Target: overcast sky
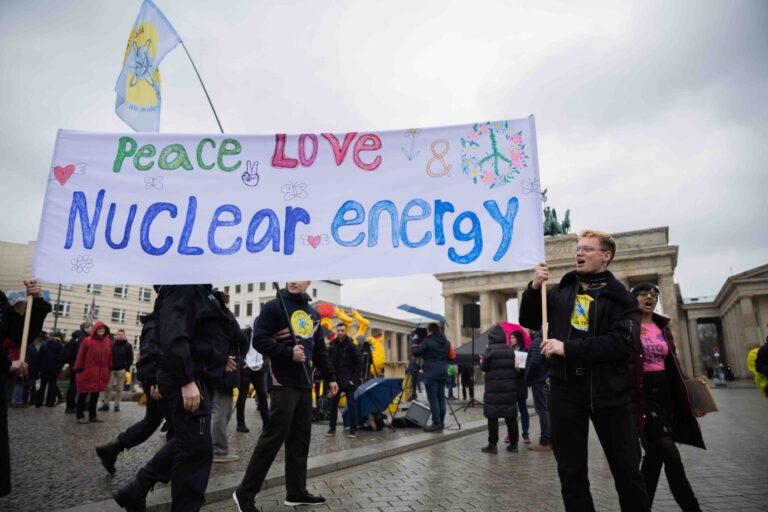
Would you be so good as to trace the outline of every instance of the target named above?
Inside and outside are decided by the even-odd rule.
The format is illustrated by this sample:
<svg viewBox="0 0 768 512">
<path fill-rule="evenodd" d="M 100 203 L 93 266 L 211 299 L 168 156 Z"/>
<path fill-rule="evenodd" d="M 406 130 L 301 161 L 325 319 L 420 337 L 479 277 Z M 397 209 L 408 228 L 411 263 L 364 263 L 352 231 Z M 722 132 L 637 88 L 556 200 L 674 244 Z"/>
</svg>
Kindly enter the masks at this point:
<svg viewBox="0 0 768 512">
<path fill-rule="evenodd" d="M 226 132 L 259 134 L 403 129 L 536 115 L 542 185 L 549 189 L 549 204 L 561 213 L 569 207 L 574 231 L 590 227 L 616 232 L 669 225 L 671 243 L 680 247 L 676 279 L 685 297 L 714 295 L 728 276 L 768 262 L 768 1 L 535 1 L 264 1 L 156 0 L 195 58 Z M 140 0 L 70 1 L 0 0 L 0 106 L 0 166 L 4 219 L 0 226 L 0 241 L 25 242 L 36 238 L 56 130 L 130 131 L 114 114 L 115 84 L 129 32 L 141 4 Z M 215 121 L 182 47 L 176 48 L 161 64 L 163 95 L 161 132 L 217 132 Z M 341 300 L 346 304 L 391 315 L 402 301 L 442 313 L 440 286 L 431 275 L 405 278 L 345 281 Z"/>
</svg>

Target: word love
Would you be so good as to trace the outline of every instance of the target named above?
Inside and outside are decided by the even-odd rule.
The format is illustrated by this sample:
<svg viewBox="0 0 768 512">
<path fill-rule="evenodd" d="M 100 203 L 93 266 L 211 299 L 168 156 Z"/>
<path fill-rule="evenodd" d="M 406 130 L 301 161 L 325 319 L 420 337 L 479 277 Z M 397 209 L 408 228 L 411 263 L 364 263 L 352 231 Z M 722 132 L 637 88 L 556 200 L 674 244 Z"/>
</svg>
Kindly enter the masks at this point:
<svg viewBox="0 0 768 512">
<path fill-rule="evenodd" d="M 378 151 L 382 146 L 381 139 L 375 134 L 364 134 L 357 138 L 357 132 L 350 132 L 345 135 L 342 142 L 333 134 L 329 133 L 320 134 L 330 147 L 336 166 L 342 166 L 353 140 L 352 158 L 355 165 L 363 171 L 374 171 L 379 168 L 382 162 L 382 155 L 377 155 L 371 160 L 367 162 L 363 160 L 361 153 L 366 152 Z M 283 134 L 275 134 L 275 148 L 272 160 L 272 166 L 276 168 L 297 168 L 300 163 L 302 167 L 309 167 L 313 165 L 318 155 L 320 142 L 317 136 L 313 134 L 301 134 L 296 142 L 295 151 L 296 158 L 286 156 L 286 149 L 288 145 L 287 136 Z M 294 149 L 293 143 L 290 148 Z"/>
</svg>

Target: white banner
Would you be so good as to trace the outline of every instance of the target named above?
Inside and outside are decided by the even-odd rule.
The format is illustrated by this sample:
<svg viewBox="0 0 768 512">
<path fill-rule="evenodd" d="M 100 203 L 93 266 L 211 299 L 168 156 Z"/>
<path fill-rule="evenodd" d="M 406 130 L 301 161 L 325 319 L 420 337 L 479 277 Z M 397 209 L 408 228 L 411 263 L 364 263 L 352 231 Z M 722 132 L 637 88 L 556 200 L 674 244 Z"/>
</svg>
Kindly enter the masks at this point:
<svg viewBox="0 0 768 512">
<path fill-rule="evenodd" d="M 542 216 L 534 118 L 480 123 L 472 125 L 379 132 L 328 133 L 275 136 L 139 133 L 131 135 L 59 131 L 40 226 L 33 271 L 35 277 L 46 282 L 120 284 L 159 284 L 351 278 L 465 271 L 511 271 L 530 268 L 544 259 Z"/>
</svg>

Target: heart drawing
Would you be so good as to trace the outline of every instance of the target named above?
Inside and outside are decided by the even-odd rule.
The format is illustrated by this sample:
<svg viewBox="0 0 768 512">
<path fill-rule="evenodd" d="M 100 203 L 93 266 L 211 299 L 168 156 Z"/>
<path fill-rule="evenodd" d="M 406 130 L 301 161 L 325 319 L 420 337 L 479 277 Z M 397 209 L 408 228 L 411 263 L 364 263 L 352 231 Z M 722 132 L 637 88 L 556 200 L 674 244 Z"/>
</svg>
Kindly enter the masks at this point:
<svg viewBox="0 0 768 512">
<path fill-rule="evenodd" d="M 59 166 L 54 166 L 54 176 L 57 181 L 63 186 L 69 179 L 75 171 L 75 166 L 72 164 L 63 167 Z"/>
<path fill-rule="evenodd" d="M 313 249 L 318 247 L 320 245 L 321 241 L 321 236 L 319 235 L 314 236 L 310 235 L 308 236 L 307 237 L 307 241 L 313 248 Z"/>
</svg>

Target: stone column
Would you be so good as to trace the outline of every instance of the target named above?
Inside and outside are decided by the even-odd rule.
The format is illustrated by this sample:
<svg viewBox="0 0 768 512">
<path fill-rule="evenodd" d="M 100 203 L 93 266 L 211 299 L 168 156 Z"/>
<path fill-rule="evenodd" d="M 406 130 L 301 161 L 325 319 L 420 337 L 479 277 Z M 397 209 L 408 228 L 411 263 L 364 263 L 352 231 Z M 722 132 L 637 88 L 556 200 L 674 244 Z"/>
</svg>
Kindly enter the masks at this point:
<svg viewBox="0 0 768 512">
<path fill-rule="evenodd" d="M 660 275 L 658 280 L 661 293 L 661 297 L 664 315 L 670 318 L 670 327 L 674 339 L 682 341 L 680 335 L 681 327 L 678 315 L 677 298 L 672 273 Z M 693 356 L 685 345 L 678 344 L 679 358 L 681 359 L 681 363 L 685 366 L 684 362 Z"/>
<path fill-rule="evenodd" d="M 527 288 L 527 285 L 526 287 L 518 288 L 516 291 L 517 306 L 518 310 L 518 314 L 519 314 L 520 308 L 522 302 L 522 298 L 523 294 Z"/>
<path fill-rule="evenodd" d="M 480 294 L 480 327 L 479 331 L 483 332 L 491 327 L 493 323 L 493 307 L 494 309 L 492 292 L 486 291 L 482 291 Z"/>
<path fill-rule="evenodd" d="M 444 308 L 446 321 L 445 334 L 454 347 L 456 347 L 459 340 L 456 336 L 456 326 L 460 323 L 460 319 L 456 317 L 455 298 L 454 294 L 446 294 L 444 297 Z"/>
<path fill-rule="evenodd" d="M 693 370 L 693 376 L 699 376 L 705 373 L 704 370 L 704 365 L 702 359 L 700 344 L 698 333 L 698 325 L 697 321 L 692 319 L 688 321 L 688 335 L 691 348 L 691 362 Z"/>
<path fill-rule="evenodd" d="M 763 340 L 759 337 L 759 333 L 753 300 L 751 297 L 744 297 L 740 299 L 740 308 L 743 337 L 736 342 L 733 346 L 735 354 L 742 355 L 728 361 L 737 377 L 746 376 L 751 373 L 746 369 L 746 347 L 753 343 L 760 344 Z"/>
</svg>

